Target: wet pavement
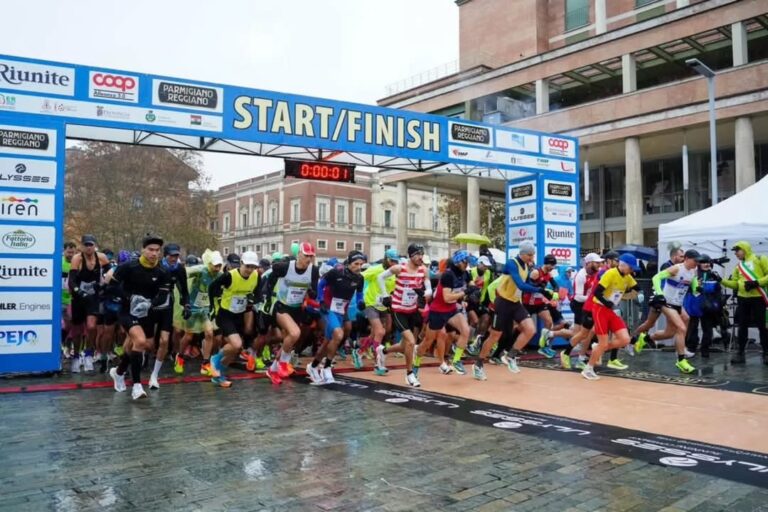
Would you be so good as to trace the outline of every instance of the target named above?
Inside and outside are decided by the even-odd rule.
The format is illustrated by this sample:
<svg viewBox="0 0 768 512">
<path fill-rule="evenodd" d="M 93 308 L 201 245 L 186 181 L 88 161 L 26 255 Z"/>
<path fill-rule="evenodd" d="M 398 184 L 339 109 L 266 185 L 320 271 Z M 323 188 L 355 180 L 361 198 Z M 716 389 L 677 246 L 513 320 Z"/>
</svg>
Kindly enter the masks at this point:
<svg viewBox="0 0 768 512">
<path fill-rule="evenodd" d="M 171 510 L 175 511 L 332 510 L 510 510 L 591 511 L 595 510 L 670 511 L 768 511 L 768 490 L 556 441 L 478 425 L 308 384 L 297 378 L 276 389 L 264 378 L 237 381 L 231 389 L 214 388 L 209 382 L 168 383 L 145 400 L 133 403 L 128 393 L 116 393 L 110 388 L 30 393 L 16 392 L 0 395 L 0 490 L 0 511 Z M 745 367 L 730 367 L 726 354 L 715 354 L 700 372 L 713 378 L 768 385 L 768 372 L 754 352 Z M 633 369 L 673 376 L 674 354 L 651 352 L 627 360 Z M 2 379 L 0 388 L 56 383 L 105 381 L 104 376 L 66 375 L 51 378 Z"/>
</svg>

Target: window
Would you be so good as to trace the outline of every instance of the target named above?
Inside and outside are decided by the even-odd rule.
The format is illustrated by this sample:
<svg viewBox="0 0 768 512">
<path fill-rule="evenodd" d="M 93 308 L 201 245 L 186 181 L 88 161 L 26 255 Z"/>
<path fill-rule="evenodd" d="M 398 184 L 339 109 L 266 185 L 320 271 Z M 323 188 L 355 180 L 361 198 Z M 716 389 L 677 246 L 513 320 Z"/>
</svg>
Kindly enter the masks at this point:
<svg viewBox="0 0 768 512">
<path fill-rule="evenodd" d="M 388 227 L 386 228 L 392 227 L 392 211 L 388 209 L 384 210 L 384 227 Z"/>
<path fill-rule="evenodd" d="M 301 203 L 300 199 L 291 199 L 291 215 L 290 219 L 291 223 L 298 223 L 301 221 L 300 214 L 300 209 Z"/>
<path fill-rule="evenodd" d="M 246 246 L 241 246 L 241 254 L 247 251 L 248 250 Z"/>
<path fill-rule="evenodd" d="M 336 250 L 339 251 L 345 251 L 346 249 L 346 242 L 344 241 L 337 241 L 336 244 Z"/>
<path fill-rule="evenodd" d="M 385 252 L 393 247 L 389 244 L 385 244 L 384 248 Z"/>
<path fill-rule="evenodd" d="M 329 222 L 330 199 L 326 198 L 317 198 L 317 206 L 316 219 L 318 223 L 325 223 Z"/>
<path fill-rule="evenodd" d="M 256 246 L 255 244 L 255 251 L 257 254 L 261 254 L 262 252 L 262 246 L 261 244 L 257 244 Z"/>
<path fill-rule="evenodd" d="M 409 212 L 408 215 L 408 228 L 411 229 L 415 229 L 416 227 L 416 213 L 414 212 Z"/>
<path fill-rule="evenodd" d="M 565 31 L 569 31 L 588 25 L 589 21 L 589 0 L 566 0 L 565 5 Z"/>
<path fill-rule="evenodd" d="M 347 224 L 347 202 L 340 202 L 336 201 L 336 224 Z"/>
<path fill-rule="evenodd" d="M 241 211 L 240 224 L 239 228 L 244 228 L 248 226 L 248 213 L 247 209 L 242 209 Z"/>
<path fill-rule="evenodd" d="M 277 244 L 275 243 L 270 243 L 269 248 L 270 246 L 270 253 L 273 253 L 277 251 Z"/>
<path fill-rule="evenodd" d="M 224 247 L 223 249 L 224 255 L 225 256 L 229 254 L 229 249 L 228 247 Z"/>
<path fill-rule="evenodd" d="M 361 242 L 355 242 L 354 245 L 354 250 L 362 252 L 364 251 L 364 244 Z"/>
<path fill-rule="evenodd" d="M 270 202 L 269 209 L 269 223 L 272 225 L 276 225 L 278 222 L 278 208 L 277 203 L 273 201 L 274 202 Z"/>
<path fill-rule="evenodd" d="M 322 240 L 318 239 L 317 242 L 317 248 L 318 250 L 327 251 L 327 240 Z"/>
<path fill-rule="evenodd" d="M 229 233 L 230 229 L 230 217 L 229 213 L 227 213 L 223 215 L 222 224 L 223 229 L 222 230 L 223 233 Z"/>
<path fill-rule="evenodd" d="M 354 208 L 354 214 L 353 221 L 356 226 L 363 226 L 365 223 L 365 205 L 361 203 L 355 203 Z"/>
<path fill-rule="evenodd" d="M 260 206 L 255 206 L 253 210 L 253 225 L 256 226 L 260 226 L 263 224 L 262 217 L 262 207 Z"/>
<path fill-rule="evenodd" d="M 657 0 L 635 0 L 635 7 L 638 8 L 659 1 Z"/>
</svg>

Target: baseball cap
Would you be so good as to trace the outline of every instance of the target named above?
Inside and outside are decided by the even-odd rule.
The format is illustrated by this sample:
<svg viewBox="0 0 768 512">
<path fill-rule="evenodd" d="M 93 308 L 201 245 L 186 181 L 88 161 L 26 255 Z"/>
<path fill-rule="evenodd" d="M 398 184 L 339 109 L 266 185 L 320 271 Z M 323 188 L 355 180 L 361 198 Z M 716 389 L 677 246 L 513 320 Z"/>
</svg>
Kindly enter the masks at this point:
<svg viewBox="0 0 768 512">
<path fill-rule="evenodd" d="M 533 243 L 529 241 L 524 241 L 520 243 L 519 248 L 519 253 L 520 255 L 527 254 L 535 254 L 535 247 Z"/>
<path fill-rule="evenodd" d="M 599 263 L 604 261 L 604 259 L 599 256 L 599 255 L 593 252 L 592 253 L 588 253 L 585 257 L 584 261 L 587 263 L 597 262 Z"/>
<path fill-rule="evenodd" d="M 391 260 L 398 260 L 399 256 L 397 250 L 395 249 L 389 249 L 385 251 L 385 258 Z"/>
<path fill-rule="evenodd" d="M 618 252 L 614 251 L 610 250 L 612 251 L 607 251 L 603 256 L 604 261 L 605 260 L 609 259 L 612 260 L 619 260 L 620 256 Z"/>
<path fill-rule="evenodd" d="M 478 265 L 491 266 L 491 264 L 489 258 L 486 256 L 482 256 L 478 258 L 477 263 Z"/>
<path fill-rule="evenodd" d="M 221 265 L 223 265 L 223 258 L 220 252 L 218 251 L 214 251 L 211 256 L 210 264 L 214 266 Z"/>
<path fill-rule="evenodd" d="M 256 253 L 252 251 L 246 251 L 241 257 L 241 263 L 245 265 L 252 265 L 257 266 L 259 263 L 259 259 Z"/>
<path fill-rule="evenodd" d="M 618 258 L 619 261 L 624 263 L 631 267 L 634 270 L 639 270 L 638 262 L 636 257 L 629 253 L 625 253 Z"/>
<path fill-rule="evenodd" d="M 551 254 L 546 254 L 543 261 L 545 265 L 557 265 L 557 260 L 555 256 Z"/>
<path fill-rule="evenodd" d="M 81 239 L 81 243 L 84 245 L 90 244 L 94 244 L 94 246 L 97 242 L 97 241 L 95 236 L 91 234 L 84 234 Z"/>
<path fill-rule="evenodd" d="M 264 258 L 263 257 L 260 261 L 259 259 L 259 267 L 264 269 L 268 269 L 271 268 L 271 263 L 268 259 Z"/>
<path fill-rule="evenodd" d="M 304 243 L 299 244 L 299 247 L 298 252 L 305 255 L 310 256 L 314 256 L 315 254 L 315 250 L 311 243 L 307 242 L 302 242 Z"/>
<path fill-rule="evenodd" d="M 239 266 L 241 262 L 241 258 L 235 253 L 231 253 L 227 255 L 226 260 L 230 267 L 237 266 Z"/>
<path fill-rule="evenodd" d="M 690 250 L 685 251 L 684 257 L 687 259 L 691 258 L 696 259 L 700 258 L 700 254 L 697 250 L 693 249 L 688 249 Z"/>
<path fill-rule="evenodd" d="M 180 253 L 180 247 L 178 244 L 172 243 L 168 243 L 164 248 L 164 254 L 167 255 L 179 255 Z"/>
<path fill-rule="evenodd" d="M 163 244 L 163 239 L 157 235 L 147 234 L 144 238 L 142 242 L 142 248 L 146 248 L 149 244 L 150 245 L 154 244 L 162 246 Z"/>
</svg>

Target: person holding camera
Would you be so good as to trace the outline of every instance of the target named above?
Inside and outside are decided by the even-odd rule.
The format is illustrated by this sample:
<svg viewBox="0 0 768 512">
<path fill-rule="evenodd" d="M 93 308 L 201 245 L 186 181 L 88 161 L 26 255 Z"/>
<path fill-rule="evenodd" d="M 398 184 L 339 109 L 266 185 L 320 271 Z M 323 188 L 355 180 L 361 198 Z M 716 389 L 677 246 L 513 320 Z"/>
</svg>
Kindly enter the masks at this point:
<svg viewBox="0 0 768 512">
<path fill-rule="evenodd" d="M 740 241 L 732 247 L 736 257 L 739 261 L 730 278 L 722 281 L 723 286 L 737 291 L 737 306 L 735 320 L 738 326 L 738 351 L 731 359 L 732 364 L 746 364 L 745 351 L 748 339 L 748 327 L 753 326 L 758 329 L 763 353 L 763 363 L 768 365 L 768 333 L 766 329 L 766 304 L 768 304 L 768 296 L 764 288 L 768 283 L 768 258 L 754 254 L 750 244 L 745 241 Z"/>
</svg>

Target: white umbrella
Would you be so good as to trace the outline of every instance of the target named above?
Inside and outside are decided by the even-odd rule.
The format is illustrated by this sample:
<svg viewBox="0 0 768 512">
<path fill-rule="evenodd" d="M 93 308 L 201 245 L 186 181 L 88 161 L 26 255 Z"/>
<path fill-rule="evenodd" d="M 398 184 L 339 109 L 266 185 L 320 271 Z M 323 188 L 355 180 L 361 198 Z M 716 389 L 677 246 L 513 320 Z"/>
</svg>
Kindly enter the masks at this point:
<svg viewBox="0 0 768 512">
<path fill-rule="evenodd" d="M 489 248 L 489 251 L 493 257 L 496 263 L 505 264 L 507 259 L 505 252 L 501 250 L 494 248 Z M 479 251 L 475 251 L 472 255 L 479 256 Z"/>
</svg>

